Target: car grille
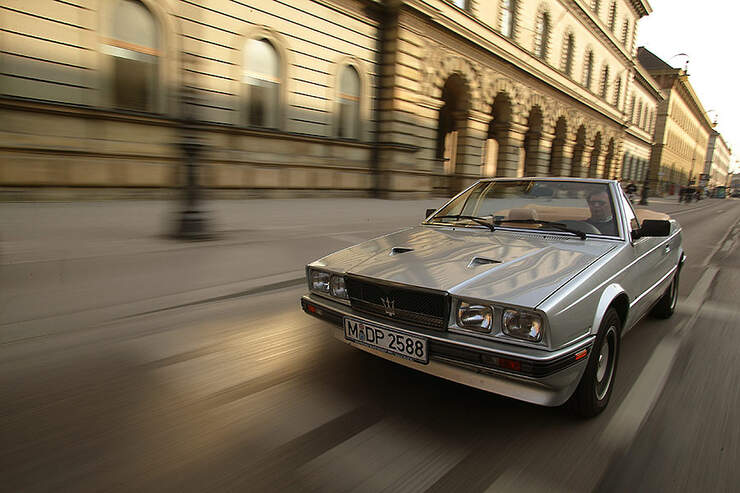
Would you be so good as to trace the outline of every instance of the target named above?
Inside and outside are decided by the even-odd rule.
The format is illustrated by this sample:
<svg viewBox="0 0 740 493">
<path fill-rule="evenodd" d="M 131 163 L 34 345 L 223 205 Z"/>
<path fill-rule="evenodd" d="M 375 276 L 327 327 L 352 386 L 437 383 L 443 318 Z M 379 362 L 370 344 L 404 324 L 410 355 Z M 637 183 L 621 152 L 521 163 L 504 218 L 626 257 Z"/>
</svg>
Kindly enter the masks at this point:
<svg viewBox="0 0 740 493">
<path fill-rule="evenodd" d="M 438 329 L 446 329 L 448 314 L 448 294 L 441 292 L 390 284 L 380 283 L 355 277 L 349 276 L 345 280 L 352 308 L 359 311 L 375 315 L 392 320 L 400 321 L 419 326 Z"/>
</svg>

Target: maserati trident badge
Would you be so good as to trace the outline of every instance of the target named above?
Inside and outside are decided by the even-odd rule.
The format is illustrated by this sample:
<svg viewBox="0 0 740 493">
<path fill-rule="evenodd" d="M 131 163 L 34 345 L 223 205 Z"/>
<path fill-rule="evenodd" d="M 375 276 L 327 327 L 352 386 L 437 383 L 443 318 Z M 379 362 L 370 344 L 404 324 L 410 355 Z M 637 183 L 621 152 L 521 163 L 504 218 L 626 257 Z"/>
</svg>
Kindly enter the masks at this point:
<svg viewBox="0 0 740 493">
<path fill-rule="evenodd" d="M 395 315 L 395 300 L 388 298 L 381 298 L 381 301 L 383 305 L 386 314 L 391 317 Z"/>
</svg>

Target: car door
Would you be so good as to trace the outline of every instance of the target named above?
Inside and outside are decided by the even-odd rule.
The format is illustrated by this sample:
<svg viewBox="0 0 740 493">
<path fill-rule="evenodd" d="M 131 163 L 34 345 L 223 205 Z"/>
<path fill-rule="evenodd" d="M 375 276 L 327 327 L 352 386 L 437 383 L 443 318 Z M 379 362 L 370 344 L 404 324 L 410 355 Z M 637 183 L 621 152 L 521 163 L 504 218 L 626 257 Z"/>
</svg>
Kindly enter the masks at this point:
<svg viewBox="0 0 740 493">
<path fill-rule="evenodd" d="M 630 302 L 630 307 L 627 325 L 640 318 L 648 311 L 657 299 L 655 284 L 662 276 L 664 255 L 660 247 L 661 243 L 665 243 L 665 238 L 653 237 L 644 237 L 632 240 L 632 231 L 639 229 L 640 225 L 631 204 L 621 190 L 618 194 L 620 198 L 622 208 L 625 214 L 626 224 L 626 235 L 629 243 L 628 252 L 629 261 L 623 275 L 622 284 L 628 295 Z"/>
</svg>

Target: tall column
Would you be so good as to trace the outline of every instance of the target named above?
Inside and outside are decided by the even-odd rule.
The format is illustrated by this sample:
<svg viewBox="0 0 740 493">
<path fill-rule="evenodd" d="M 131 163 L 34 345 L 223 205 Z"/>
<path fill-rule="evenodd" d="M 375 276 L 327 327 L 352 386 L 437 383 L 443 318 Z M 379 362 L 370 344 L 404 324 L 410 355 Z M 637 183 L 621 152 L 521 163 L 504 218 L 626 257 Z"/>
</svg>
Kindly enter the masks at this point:
<svg viewBox="0 0 740 493">
<path fill-rule="evenodd" d="M 587 172 L 588 163 L 588 159 L 590 156 L 590 150 L 586 144 L 576 144 L 574 147 L 574 151 L 571 164 L 571 170 L 570 175 L 573 177 L 585 177 Z"/>
<path fill-rule="evenodd" d="M 552 157 L 551 162 L 552 164 L 550 172 L 552 176 L 570 176 L 571 168 L 571 163 L 574 155 L 575 141 L 568 139 L 553 142 L 551 154 Z"/>
<path fill-rule="evenodd" d="M 491 116 L 478 111 L 471 110 L 466 124 L 467 126 L 464 138 L 462 151 L 458 156 L 458 169 L 460 174 L 472 177 L 472 176 L 479 177 L 481 174 L 481 167 L 483 156 L 483 148 L 487 136 L 488 124 Z"/>
<path fill-rule="evenodd" d="M 535 132 L 529 131 L 525 137 L 526 145 L 526 158 L 524 172 L 524 176 L 548 176 L 549 160 L 554 135 L 543 132 Z"/>
<path fill-rule="evenodd" d="M 587 172 L 587 176 L 595 178 L 603 176 L 604 165 L 605 161 L 605 154 L 603 149 L 598 152 L 598 156 L 593 154 L 597 151 L 593 148 L 592 148 Z"/>
<path fill-rule="evenodd" d="M 526 130 L 526 126 L 516 123 L 505 123 L 500 126 L 495 125 L 494 130 L 499 142 L 499 152 L 498 156 L 496 176 L 503 177 L 516 177 L 517 174 L 520 156 L 523 151 L 523 144 Z"/>
</svg>

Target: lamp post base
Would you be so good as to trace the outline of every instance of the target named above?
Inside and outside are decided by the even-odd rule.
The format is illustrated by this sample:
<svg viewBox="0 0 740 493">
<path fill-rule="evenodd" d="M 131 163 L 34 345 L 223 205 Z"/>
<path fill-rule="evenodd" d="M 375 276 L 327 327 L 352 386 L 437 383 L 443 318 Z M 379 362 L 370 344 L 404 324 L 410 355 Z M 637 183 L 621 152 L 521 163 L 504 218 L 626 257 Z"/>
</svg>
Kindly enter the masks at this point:
<svg viewBox="0 0 740 493">
<path fill-rule="evenodd" d="M 205 212 L 196 210 L 182 210 L 177 222 L 177 229 L 172 236 L 176 239 L 193 240 L 193 241 L 202 240 L 207 240 L 211 239 L 215 236 L 208 231 L 207 216 Z"/>
</svg>

